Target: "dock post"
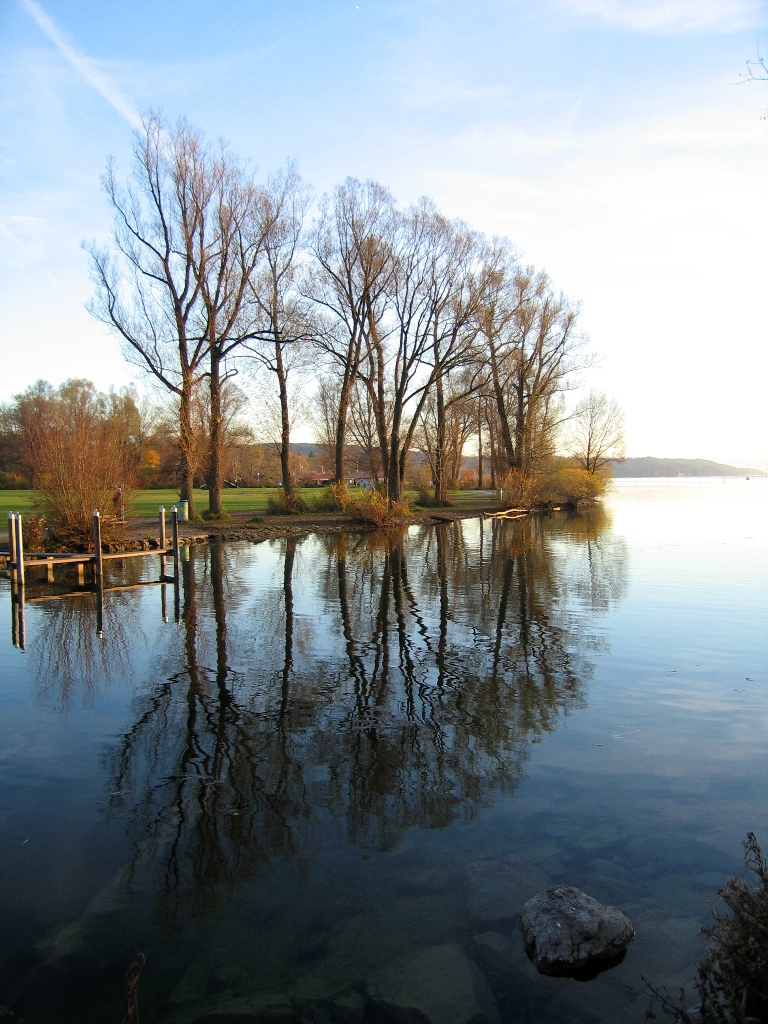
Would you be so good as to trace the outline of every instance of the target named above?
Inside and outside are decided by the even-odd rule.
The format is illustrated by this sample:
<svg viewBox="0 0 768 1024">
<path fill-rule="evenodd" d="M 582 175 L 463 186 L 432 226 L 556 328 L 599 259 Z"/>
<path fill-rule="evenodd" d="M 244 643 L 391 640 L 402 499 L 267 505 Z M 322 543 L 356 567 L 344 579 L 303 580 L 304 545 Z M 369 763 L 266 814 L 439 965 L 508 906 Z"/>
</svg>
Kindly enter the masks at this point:
<svg viewBox="0 0 768 1024">
<path fill-rule="evenodd" d="M 178 624 L 180 620 L 180 572 L 179 549 L 178 520 L 178 511 L 177 506 L 173 505 L 171 510 L 172 514 L 172 534 L 174 569 L 174 606 L 175 620 Z"/>
<path fill-rule="evenodd" d="M 97 582 L 97 608 L 96 606 L 97 620 L 96 627 L 98 636 L 103 639 L 104 631 L 103 625 L 104 615 L 104 605 L 103 607 L 104 595 L 103 578 L 100 572 Z"/>
<path fill-rule="evenodd" d="M 94 574 L 101 580 L 103 567 L 102 558 L 101 537 L 100 516 L 99 509 L 93 510 L 93 533 L 94 555 Z"/>
<path fill-rule="evenodd" d="M 9 511 L 8 516 L 9 555 L 8 559 L 9 573 L 12 585 L 17 580 L 16 561 L 16 541 L 15 514 Z"/>
<path fill-rule="evenodd" d="M 165 552 L 167 548 L 165 513 L 165 508 L 161 505 L 159 508 L 159 547 L 161 551 L 161 569 L 160 576 L 164 581 L 166 574 L 166 556 Z M 165 613 L 165 586 L 163 583 L 163 610 L 164 608 L 163 620 L 167 622 L 167 616 Z"/>
<path fill-rule="evenodd" d="M 18 620 L 18 646 L 22 651 L 26 651 L 26 632 L 25 609 L 25 596 L 23 580 L 19 589 L 17 598 Z"/>
<path fill-rule="evenodd" d="M 23 541 L 22 520 L 21 513 L 16 513 L 15 518 L 15 549 L 16 571 L 16 577 L 20 589 L 24 589 L 25 579 Z"/>
<path fill-rule="evenodd" d="M 176 506 L 172 506 L 172 538 L 174 565 L 174 575 L 178 577 L 179 571 L 179 545 L 178 522 L 178 511 Z"/>
<path fill-rule="evenodd" d="M 12 642 L 14 647 L 19 647 L 19 607 L 16 593 L 12 589 L 11 596 L 12 628 Z"/>
<path fill-rule="evenodd" d="M 24 559 L 22 517 L 20 513 L 15 514 L 15 543 L 17 568 L 16 569 L 18 586 L 17 591 L 18 613 L 18 645 L 21 650 L 26 650 L 25 596 L 25 580 Z"/>
</svg>

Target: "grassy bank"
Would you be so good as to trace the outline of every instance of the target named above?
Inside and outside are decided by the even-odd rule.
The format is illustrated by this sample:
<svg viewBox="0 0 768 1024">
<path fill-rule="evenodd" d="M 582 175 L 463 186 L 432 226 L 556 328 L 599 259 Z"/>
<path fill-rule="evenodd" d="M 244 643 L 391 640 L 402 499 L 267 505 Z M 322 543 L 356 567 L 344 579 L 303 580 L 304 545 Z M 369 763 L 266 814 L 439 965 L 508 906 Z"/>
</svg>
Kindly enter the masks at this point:
<svg viewBox="0 0 768 1024">
<path fill-rule="evenodd" d="M 159 505 L 164 505 L 168 514 L 171 506 L 179 500 L 179 492 L 173 489 L 137 490 L 132 493 L 128 515 L 130 519 L 155 518 Z M 225 489 L 222 493 L 222 500 L 225 511 L 229 513 L 249 511 L 261 514 L 266 510 L 269 497 L 277 495 L 277 490 L 268 488 Z M 9 511 L 26 513 L 33 510 L 39 496 L 32 490 L 0 490 L 0 529 L 4 529 Z M 495 497 L 492 491 L 450 491 L 450 501 L 456 508 L 465 509 L 493 504 Z M 208 492 L 204 490 L 195 490 L 195 498 L 198 514 L 203 513 L 208 508 Z M 302 490 L 302 496 L 311 507 L 320 499 L 322 491 L 313 487 Z M 416 492 L 408 491 L 406 497 L 416 498 Z"/>
</svg>

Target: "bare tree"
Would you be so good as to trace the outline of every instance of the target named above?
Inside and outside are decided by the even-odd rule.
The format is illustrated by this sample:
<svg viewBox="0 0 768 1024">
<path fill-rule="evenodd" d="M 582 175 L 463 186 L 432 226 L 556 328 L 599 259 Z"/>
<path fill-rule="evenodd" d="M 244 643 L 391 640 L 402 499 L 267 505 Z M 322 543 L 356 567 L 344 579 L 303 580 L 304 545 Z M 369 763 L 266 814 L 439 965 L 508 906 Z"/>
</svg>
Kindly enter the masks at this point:
<svg viewBox="0 0 768 1024">
<path fill-rule="evenodd" d="M 329 466 L 334 465 L 336 446 L 336 432 L 340 385 L 337 375 L 325 374 L 318 378 L 316 391 L 313 397 L 310 415 L 310 420 L 315 432 L 315 437 Z"/>
<path fill-rule="evenodd" d="M 554 452 L 557 434 L 563 419 L 562 392 L 572 386 L 574 371 L 588 364 L 583 350 L 587 339 L 578 331 L 579 307 L 555 291 L 547 275 L 530 267 L 520 268 L 508 242 L 495 242 L 489 257 L 488 282 L 481 319 L 481 331 L 485 342 L 500 434 L 496 447 L 505 456 L 508 467 L 527 475 L 535 466 Z"/>
<path fill-rule="evenodd" d="M 765 58 L 760 56 L 759 51 L 756 60 L 746 60 L 746 66 L 747 70 L 739 75 L 743 81 L 756 81 L 763 82 L 768 81 L 768 66 L 766 66 Z"/>
<path fill-rule="evenodd" d="M 254 340 L 248 349 L 277 381 L 280 409 L 280 451 L 283 487 L 287 498 L 294 494 L 290 457 L 290 428 L 289 375 L 291 368 L 301 356 L 299 345 L 314 338 L 316 333 L 309 302 L 297 288 L 298 262 L 300 258 L 304 220 L 311 200 L 311 192 L 293 166 L 289 166 L 270 179 L 264 198 L 264 213 L 267 223 L 263 236 L 263 266 L 251 283 L 252 300 L 256 310 L 255 325 L 251 332 Z"/>
<path fill-rule="evenodd" d="M 115 213 L 112 250 L 87 243 L 97 293 L 89 305 L 90 311 L 122 338 L 128 359 L 152 374 L 178 398 L 181 494 L 194 516 L 191 409 L 194 389 L 204 377 L 208 379 L 210 436 L 208 442 L 209 512 L 221 515 L 222 383 L 232 372 L 226 361 L 252 334 L 248 287 L 258 265 L 267 224 L 263 214 L 263 192 L 223 142 L 213 147 L 183 119 L 169 130 L 159 114 L 149 113 L 135 136 L 133 182 L 122 188 L 110 163 L 102 182 Z"/>
<path fill-rule="evenodd" d="M 600 392 L 592 390 L 577 405 L 569 421 L 568 434 L 568 451 L 588 473 L 596 473 L 604 469 L 612 459 L 625 457 L 625 416 L 617 401 Z"/>
<path fill-rule="evenodd" d="M 482 240 L 461 221 L 449 222 L 435 215 L 435 241 L 438 252 L 432 289 L 433 315 L 431 352 L 430 357 L 435 396 L 434 409 L 434 468 L 435 502 L 446 504 L 448 482 L 456 480 L 466 438 L 458 425 L 464 416 L 457 415 L 468 397 L 480 388 L 486 376 L 486 368 L 477 355 L 474 344 L 478 329 L 478 318 L 484 290 L 484 268 L 478 265 L 478 256 L 482 255 Z M 448 456 L 448 436 L 449 420 L 452 433 L 450 452 Z M 406 452 L 410 445 L 409 436 L 404 446 Z"/>
<path fill-rule="evenodd" d="M 236 371 L 228 362 L 240 347 L 254 336 L 253 307 L 251 300 L 251 287 L 275 214 L 267 197 L 221 142 L 217 151 L 206 153 L 206 181 L 202 191 L 209 204 L 208 235 L 200 251 L 200 260 L 193 268 L 199 282 L 208 358 L 209 418 L 208 500 L 210 513 L 218 516 L 223 513 L 221 495 L 224 446 L 222 386 Z"/>
<path fill-rule="evenodd" d="M 396 217 L 396 229 L 393 234 L 392 271 L 385 294 L 388 305 L 385 318 L 370 318 L 365 339 L 366 349 L 358 373 L 368 392 L 376 419 L 384 475 L 390 500 L 398 501 L 401 493 L 407 453 L 423 407 L 438 372 L 429 359 L 433 338 L 436 298 L 440 293 L 435 287 L 440 250 L 437 214 L 433 202 L 425 198 Z"/>
<path fill-rule="evenodd" d="M 395 222 L 394 201 L 389 191 L 377 182 L 349 178 L 328 197 L 324 197 L 318 219 L 311 234 L 309 248 L 316 266 L 308 276 L 304 290 L 328 316 L 327 330 L 318 335 L 318 342 L 337 368 L 339 382 L 335 446 L 335 474 L 338 483 L 344 480 L 344 450 L 350 401 L 362 358 L 369 352 L 371 330 L 381 339 L 381 324 L 385 305 L 384 294 L 392 273 L 392 239 Z"/>
<path fill-rule="evenodd" d="M 157 113 L 151 113 L 142 120 L 142 128 L 135 133 L 133 156 L 133 181 L 124 187 L 119 183 L 111 160 L 101 181 L 115 214 L 112 247 L 99 248 L 94 241 L 83 244 L 89 253 L 96 293 L 88 305 L 89 311 L 122 339 L 127 359 L 151 374 L 178 399 L 181 498 L 189 502 L 190 515 L 194 516 L 193 474 L 189 456 L 192 445 L 191 405 L 194 388 L 203 376 L 208 347 L 198 268 L 209 237 L 208 216 L 213 199 L 206 177 L 207 152 L 199 137 L 182 118 L 170 131 Z"/>
<path fill-rule="evenodd" d="M 465 393 L 466 384 L 459 382 L 454 388 L 453 381 L 449 379 L 449 389 L 444 389 L 442 424 L 438 419 L 436 389 L 431 391 L 422 411 L 420 422 L 413 438 L 427 459 L 435 492 L 435 503 L 446 503 L 448 487 L 455 488 L 458 484 L 465 445 L 477 428 L 477 400 Z"/>
<path fill-rule="evenodd" d="M 365 465 L 376 483 L 381 479 L 382 473 L 381 450 L 378 439 L 378 427 L 374 408 L 367 390 L 358 379 L 353 388 L 348 411 L 348 430 L 350 439 L 363 452 Z"/>
</svg>

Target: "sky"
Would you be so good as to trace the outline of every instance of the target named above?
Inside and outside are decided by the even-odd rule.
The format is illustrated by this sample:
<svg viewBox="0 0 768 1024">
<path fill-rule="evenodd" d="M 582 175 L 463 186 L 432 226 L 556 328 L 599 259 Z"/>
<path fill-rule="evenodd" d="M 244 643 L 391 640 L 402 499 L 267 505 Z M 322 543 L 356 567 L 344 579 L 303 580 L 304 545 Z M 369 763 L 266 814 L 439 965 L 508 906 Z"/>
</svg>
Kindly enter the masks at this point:
<svg viewBox="0 0 768 1024">
<path fill-rule="evenodd" d="M 768 316 L 768 83 L 744 83 L 746 61 L 768 53 L 768 0 L 283 0 L 276 2 L 147 0 L 0 0 L 0 402 L 42 377 L 56 384 L 71 376 L 90 377 L 101 389 L 142 381 L 123 360 L 118 342 L 85 311 L 91 286 L 83 239 L 108 240 L 112 218 L 99 179 L 111 154 L 121 175 L 129 171 L 132 135 L 143 110 L 160 109 L 171 120 L 182 114 L 210 137 L 223 137 L 265 177 L 291 157 L 319 195 L 349 175 L 380 180 L 405 204 L 426 193 L 450 216 L 463 218 L 482 231 L 510 236 L 524 260 L 548 271 L 557 286 L 578 302 L 596 361 L 580 383 L 615 396 L 626 412 L 628 455 L 711 459 L 768 470 Z"/>
</svg>

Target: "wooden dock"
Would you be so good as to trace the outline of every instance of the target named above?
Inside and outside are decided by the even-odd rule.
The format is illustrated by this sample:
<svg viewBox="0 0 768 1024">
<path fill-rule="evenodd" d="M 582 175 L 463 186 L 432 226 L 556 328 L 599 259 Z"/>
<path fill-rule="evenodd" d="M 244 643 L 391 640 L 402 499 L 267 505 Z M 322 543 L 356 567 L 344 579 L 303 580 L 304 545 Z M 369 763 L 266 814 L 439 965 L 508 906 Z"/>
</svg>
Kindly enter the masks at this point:
<svg viewBox="0 0 768 1024">
<path fill-rule="evenodd" d="M 159 532 L 158 547 L 148 551 L 104 552 L 101 537 L 101 522 L 98 510 L 94 510 L 92 524 L 92 552 L 24 552 L 22 517 L 20 513 L 8 513 L 9 550 L 0 554 L 6 558 L 7 574 L 11 581 L 12 633 L 13 645 L 26 650 L 26 633 L 25 604 L 95 593 L 97 597 L 97 633 L 103 636 L 103 597 L 106 592 L 130 590 L 148 586 L 161 586 L 161 604 L 163 620 L 167 621 L 166 598 L 166 584 L 173 584 L 176 622 L 180 616 L 180 593 L 178 512 L 175 505 L 171 510 L 171 543 L 169 547 L 166 531 L 165 507 L 160 506 L 158 521 Z M 110 561 L 149 556 L 160 556 L 160 574 L 158 579 L 129 584 L 104 585 L 104 565 Z M 78 588 L 70 592 L 59 592 L 26 596 L 26 578 L 29 570 L 45 569 L 45 584 L 55 583 L 55 566 L 76 566 Z M 166 572 L 168 558 L 173 558 L 173 575 L 169 576 Z M 86 569 L 90 578 L 86 584 Z"/>
</svg>

